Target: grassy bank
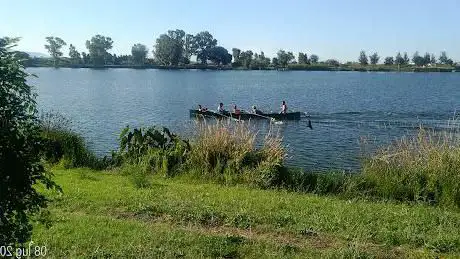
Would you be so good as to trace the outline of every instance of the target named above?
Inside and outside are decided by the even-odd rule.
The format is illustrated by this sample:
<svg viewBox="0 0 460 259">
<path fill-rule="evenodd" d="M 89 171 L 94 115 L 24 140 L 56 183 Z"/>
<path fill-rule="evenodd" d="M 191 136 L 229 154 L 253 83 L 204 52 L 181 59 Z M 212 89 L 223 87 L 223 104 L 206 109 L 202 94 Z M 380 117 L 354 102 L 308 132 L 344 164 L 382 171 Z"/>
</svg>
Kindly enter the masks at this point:
<svg viewBox="0 0 460 259">
<path fill-rule="evenodd" d="M 62 186 L 63 194 L 47 193 L 53 201 L 50 208 L 54 224 L 48 229 L 41 224 L 34 228 L 33 241 L 40 245 L 46 245 L 50 258 L 75 257 L 151 258 L 158 257 L 246 257 L 345 258 L 433 258 L 437 256 L 460 257 L 460 212 L 421 205 L 411 205 L 339 198 L 272 190 L 260 190 L 242 186 L 227 187 L 217 184 L 202 183 L 186 176 L 165 179 L 159 176 L 149 176 L 152 186 L 145 188 L 138 188 L 125 176 L 116 171 L 92 171 L 88 169 L 77 169 L 54 170 L 55 180 Z"/>
</svg>

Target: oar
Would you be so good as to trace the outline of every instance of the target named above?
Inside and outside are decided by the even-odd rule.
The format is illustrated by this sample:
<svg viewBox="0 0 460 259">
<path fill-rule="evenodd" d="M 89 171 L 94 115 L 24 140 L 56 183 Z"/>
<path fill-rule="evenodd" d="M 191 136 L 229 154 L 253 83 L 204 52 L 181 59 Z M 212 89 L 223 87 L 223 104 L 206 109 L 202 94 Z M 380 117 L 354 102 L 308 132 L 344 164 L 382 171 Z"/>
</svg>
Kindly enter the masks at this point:
<svg viewBox="0 0 460 259">
<path fill-rule="evenodd" d="M 311 122 L 310 118 L 309 120 L 310 116 L 307 112 L 304 112 L 304 115 L 308 118 L 308 122 L 307 127 L 308 127 L 312 130 L 313 129 L 312 126 Z"/>
<path fill-rule="evenodd" d="M 237 119 L 230 116 L 228 116 L 222 113 L 216 112 L 218 111 L 208 110 L 209 111 L 220 116 L 236 121 L 240 122 L 238 121 L 241 121 Z"/>
<path fill-rule="evenodd" d="M 267 119 L 268 119 L 276 124 L 283 124 L 283 122 L 281 121 L 279 121 L 272 117 L 264 116 L 256 113 L 249 113 L 251 114 Z M 241 110 L 247 113 L 248 113 L 250 112 L 248 112 L 244 110 Z"/>
</svg>

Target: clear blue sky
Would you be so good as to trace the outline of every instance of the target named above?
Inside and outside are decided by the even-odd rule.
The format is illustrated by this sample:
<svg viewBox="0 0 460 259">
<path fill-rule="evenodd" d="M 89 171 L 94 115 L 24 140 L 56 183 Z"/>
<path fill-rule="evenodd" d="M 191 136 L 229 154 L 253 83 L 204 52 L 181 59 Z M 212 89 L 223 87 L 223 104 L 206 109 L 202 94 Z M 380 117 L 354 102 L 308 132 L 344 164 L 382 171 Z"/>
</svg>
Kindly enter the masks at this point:
<svg viewBox="0 0 460 259">
<path fill-rule="evenodd" d="M 361 49 L 369 53 L 377 51 L 381 57 L 393 55 L 398 51 L 408 51 L 410 55 L 417 50 L 421 53 L 429 52 L 439 55 L 440 51 L 447 51 L 448 56 L 460 62 L 460 0 L 297 0 L 270 1 L 232 0 L 208 0 L 204 1 L 192 0 L 133 0 L 129 1 L 117 0 L 82 0 L 66 1 L 44 0 L 0 0 L 0 36 L 21 36 L 20 50 L 46 53 L 44 46 L 46 36 L 57 36 L 76 46 L 78 51 L 86 51 L 85 41 L 95 34 L 110 36 L 115 41 L 111 53 L 128 54 L 133 44 L 140 43 L 147 45 L 151 51 L 156 37 L 170 29 L 182 29 L 188 33 L 194 34 L 207 29 L 218 40 L 218 44 L 228 49 L 235 47 L 245 50 L 250 49 L 257 52 L 263 51 L 271 57 L 280 49 L 292 50 L 296 56 L 299 51 L 317 54 L 321 60 L 336 58 L 341 61 L 356 60 Z M 68 55 L 68 48 L 63 51 Z"/>
</svg>

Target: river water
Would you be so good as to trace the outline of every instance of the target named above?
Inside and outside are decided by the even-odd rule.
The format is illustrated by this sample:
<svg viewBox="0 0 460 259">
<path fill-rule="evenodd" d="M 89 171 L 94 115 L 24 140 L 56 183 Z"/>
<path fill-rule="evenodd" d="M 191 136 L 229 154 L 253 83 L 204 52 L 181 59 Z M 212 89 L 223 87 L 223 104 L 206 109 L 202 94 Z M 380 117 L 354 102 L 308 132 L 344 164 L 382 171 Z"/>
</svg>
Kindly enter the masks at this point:
<svg viewBox="0 0 460 259">
<path fill-rule="evenodd" d="M 286 100 L 290 110 L 309 112 L 314 130 L 307 128 L 307 119 L 272 126 L 272 130 L 279 132 L 288 151 L 288 164 L 311 170 L 357 170 L 363 150 L 362 139 L 367 139 L 371 150 L 377 146 L 390 142 L 404 135 L 414 133 L 421 124 L 435 130 L 451 127 L 459 128 L 458 121 L 448 125 L 448 120 L 454 118 L 460 109 L 460 73 L 397 73 L 273 71 L 208 71 L 196 70 L 74 69 L 31 68 L 27 71 L 39 76 L 28 81 L 37 87 L 39 110 L 60 112 L 72 120 L 76 130 L 84 136 L 90 148 L 101 156 L 117 148 L 117 137 L 123 126 L 142 126 L 161 125 L 187 136 L 195 123 L 189 118 L 189 110 L 199 103 L 215 110 L 219 102 L 223 102 L 228 110 L 233 102 L 243 109 L 248 109 L 254 104 L 263 111 L 278 111 L 282 100 Z M 268 130 L 269 123 L 254 123 L 253 127 L 259 127 L 261 134 Z"/>
</svg>

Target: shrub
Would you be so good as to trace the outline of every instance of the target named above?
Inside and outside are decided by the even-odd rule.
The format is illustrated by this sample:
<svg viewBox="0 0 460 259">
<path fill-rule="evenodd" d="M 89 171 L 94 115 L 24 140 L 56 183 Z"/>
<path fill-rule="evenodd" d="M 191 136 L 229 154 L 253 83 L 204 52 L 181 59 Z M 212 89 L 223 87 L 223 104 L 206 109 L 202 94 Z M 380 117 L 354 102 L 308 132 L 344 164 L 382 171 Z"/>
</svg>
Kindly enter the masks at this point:
<svg viewBox="0 0 460 259">
<path fill-rule="evenodd" d="M 188 170 L 203 177 L 229 183 L 234 182 L 240 182 L 253 183 L 263 187 L 268 187 L 279 185 L 284 170 L 283 161 L 285 156 L 285 152 L 281 144 L 281 139 L 269 133 L 265 136 L 264 140 L 260 148 L 257 148 L 256 138 L 257 134 L 252 131 L 248 125 L 241 123 L 233 123 L 229 121 L 220 121 L 213 124 L 198 124 L 196 131 L 197 133 L 192 144 L 192 148 L 187 165 Z"/>
<path fill-rule="evenodd" d="M 32 226 L 29 222 L 30 216 L 38 212 L 47 205 L 47 200 L 42 194 L 38 193 L 34 187 L 35 183 L 43 183 L 46 188 L 58 187 L 45 173 L 44 168 L 40 161 L 39 153 L 42 147 L 38 124 L 35 97 L 32 92 L 32 87 L 26 83 L 27 75 L 20 61 L 11 50 L 19 39 L 0 38 L 0 160 L 0 245 L 5 246 L 25 243 L 30 237 Z"/>
<path fill-rule="evenodd" d="M 166 176 L 172 176 L 185 162 L 190 146 L 188 142 L 171 133 L 166 127 L 158 128 L 152 127 L 144 129 L 142 128 L 130 130 L 127 126 L 120 135 L 120 148 L 115 157 L 123 163 L 139 165 L 143 174 L 158 172 Z"/>
<path fill-rule="evenodd" d="M 392 145 L 382 149 L 376 154 L 365 162 L 363 166 L 363 177 L 369 184 L 373 186 L 372 194 L 383 197 L 401 200 L 420 201 L 449 206 L 455 206 L 460 207 L 460 142 L 458 137 L 458 133 L 453 132 L 449 133 L 445 132 L 437 133 L 433 132 L 429 132 L 421 128 L 417 136 L 407 138 L 403 138 Z"/>
<path fill-rule="evenodd" d="M 64 168 L 87 167 L 94 169 L 101 169 L 106 168 L 109 163 L 106 157 L 102 160 L 97 158 L 95 154 L 88 149 L 83 138 L 71 129 L 71 121 L 58 113 L 45 112 L 40 117 L 40 123 L 41 135 L 43 138 L 44 145 L 42 153 L 46 160 L 51 163 L 55 163 L 60 162 Z"/>
</svg>

